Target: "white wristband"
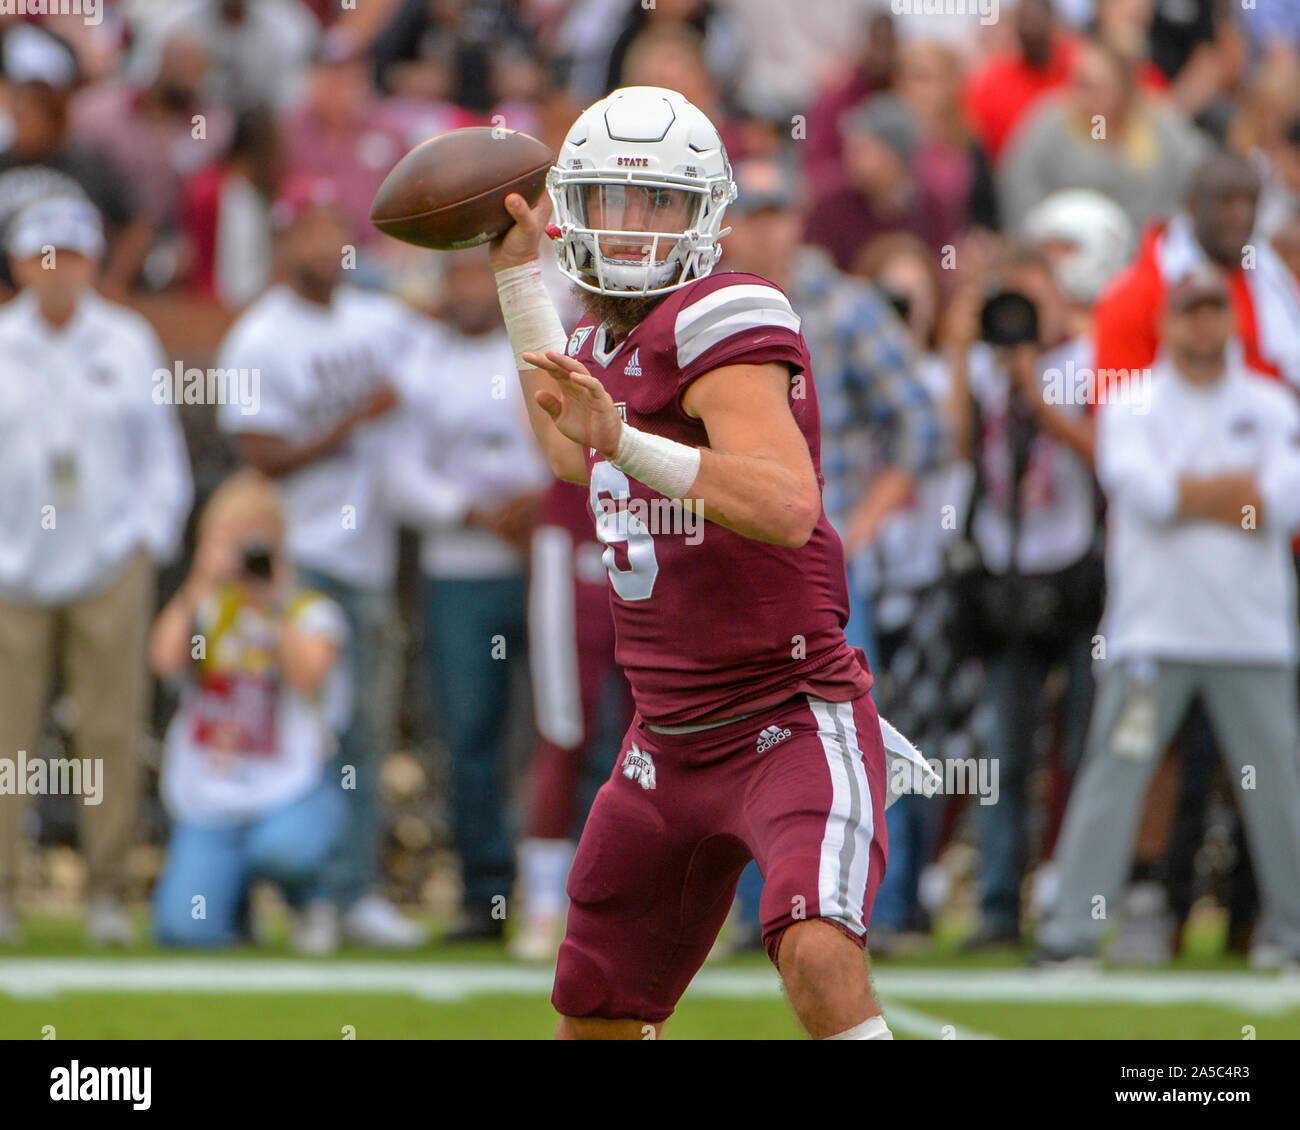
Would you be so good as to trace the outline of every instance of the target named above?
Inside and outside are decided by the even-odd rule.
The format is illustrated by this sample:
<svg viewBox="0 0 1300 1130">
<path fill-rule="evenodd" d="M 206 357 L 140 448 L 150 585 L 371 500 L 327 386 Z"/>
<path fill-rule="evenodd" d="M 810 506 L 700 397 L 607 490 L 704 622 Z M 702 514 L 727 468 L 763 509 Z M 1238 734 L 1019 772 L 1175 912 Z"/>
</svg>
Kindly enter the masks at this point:
<svg viewBox="0 0 1300 1130">
<path fill-rule="evenodd" d="M 567 337 L 542 280 L 540 264 L 535 260 L 525 264 L 497 271 L 496 279 L 500 304 L 508 336 L 516 356 L 516 363 L 521 370 L 534 368 L 521 357 L 524 352 L 544 353 L 548 350 L 565 352 Z"/>
<path fill-rule="evenodd" d="M 610 461 L 615 467 L 669 498 L 683 498 L 698 476 L 701 459 L 700 449 L 633 428 L 625 423 L 621 429 L 618 447 Z"/>
</svg>

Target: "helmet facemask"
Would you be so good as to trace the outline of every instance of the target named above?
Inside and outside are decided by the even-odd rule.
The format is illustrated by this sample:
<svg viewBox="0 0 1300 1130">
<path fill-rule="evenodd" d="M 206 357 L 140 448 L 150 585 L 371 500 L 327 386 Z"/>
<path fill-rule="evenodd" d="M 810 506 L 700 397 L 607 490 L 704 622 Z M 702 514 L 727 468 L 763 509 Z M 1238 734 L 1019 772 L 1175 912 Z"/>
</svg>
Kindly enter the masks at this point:
<svg viewBox="0 0 1300 1130">
<path fill-rule="evenodd" d="M 555 249 L 563 272 L 584 289 L 598 294 L 649 296 L 665 294 L 709 273 L 721 255 L 720 240 L 730 230 L 721 228 L 723 214 L 734 194 L 729 183 L 653 173 L 613 175 L 584 171 L 566 172 L 554 167 L 547 180 L 560 232 Z"/>
</svg>

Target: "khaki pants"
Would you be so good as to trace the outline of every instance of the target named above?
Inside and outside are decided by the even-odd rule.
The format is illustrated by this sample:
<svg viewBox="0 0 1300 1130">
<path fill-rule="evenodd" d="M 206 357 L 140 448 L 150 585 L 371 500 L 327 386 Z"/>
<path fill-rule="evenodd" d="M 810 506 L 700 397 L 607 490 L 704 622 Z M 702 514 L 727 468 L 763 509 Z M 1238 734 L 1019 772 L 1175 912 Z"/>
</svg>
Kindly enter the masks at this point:
<svg viewBox="0 0 1300 1130">
<path fill-rule="evenodd" d="M 81 838 L 89 869 L 90 896 L 120 895 L 125 885 L 125 857 L 135 835 L 138 806 L 138 771 L 149 685 L 145 649 L 155 601 L 155 572 L 147 555 L 140 550 L 130 558 L 111 585 L 89 597 L 60 606 L 25 606 L 0 602 L 0 758 L 16 760 L 18 751 L 26 751 L 30 761 L 39 751 L 44 715 L 50 694 L 56 639 L 60 644 L 65 691 L 76 706 L 75 747 L 68 756 L 100 760 L 100 804 L 77 804 L 82 814 Z M 10 896 L 17 883 L 25 812 L 29 796 L 0 794 L 0 897 Z"/>
</svg>

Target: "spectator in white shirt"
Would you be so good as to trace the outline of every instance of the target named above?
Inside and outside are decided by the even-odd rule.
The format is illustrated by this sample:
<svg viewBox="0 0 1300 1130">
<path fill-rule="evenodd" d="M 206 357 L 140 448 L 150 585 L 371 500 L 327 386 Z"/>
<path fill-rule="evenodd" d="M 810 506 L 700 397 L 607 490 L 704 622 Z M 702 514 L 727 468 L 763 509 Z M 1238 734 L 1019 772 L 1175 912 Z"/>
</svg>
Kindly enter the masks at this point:
<svg viewBox="0 0 1300 1130">
<path fill-rule="evenodd" d="M 505 803 L 506 725 L 515 665 L 526 667 L 526 552 L 540 493 L 553 479 L 536 446 L 517 381 L 513 351 L 501 320 L 494 276 L 483 247 L 446 255 L 441 320 L 410 364 L 409 394 L 419 458 L 462 501 L 422 539 L 421 566 L 426 578 L 425 630 L 432 661 L 439 718 L 451 755 L 454 835 L 462 861 L 465 922 L 447 941 L 500 939 L 504 924 L 500 910 L 513 888 L 514 856 Z"/>
<path fill-rule="evenodd" d="M 173 404 L 156 396 L 164 352 L 155 332 L 138 314 L 103 300 L 93 289 L 105 242 L 98 212 L 84 199 L 55 197 L 29 206 L 12 223 L 7 248 L 20 294 L 0 312 L 0 601 L 0 768 L 39 755 L 42 723 L 57 660 L 76 711 L 75 754 L 101 774 L 102 804 L 86 795 L 84 842 L 89 871 L 89 934 L 96 943 L 128 943 L 134 931 L 122 908 L 126 856 L 136 832 L 138 773 L 148 686 L 144 643 L 155 601 L 155 564 L 174 554 L 193 498 L 188 456 Z M 0 787 L 0 944 L 18 937 L 12 899 L 20 862 L 25 791 Z"/>
<path fill-rule="evenodd" d="M 334 949 L 341 930 L 351 941 L 386 948 L 411 948 L 422 943 L 423 933 L 377 893 L 381 831 L 377 785 L 380 760 L 393 746 L 400 679 L 401 633 L 393 592 L 397 565 L 397 533 L 387 495 L 388 463 L 400 416 L 393 379 L 414 339 L 418 318 L 399 301 L 341 283 L 345 250 L 354 240 L 331 181 L 304 177 L 288 183 L 275 210 L 284 283 L 272 287 L 240 316 L 220 349 L 220 367 L 258 373 L 259 402 L 254 413 L 232 402 L 221 407 L 221 427 L 234 436 L 241 459 L 275 480 L 286 510 L 288 554 L 305 586 L 331 597 L 345 610 L 349 625 L 348 665 L 358 690 L 354 715 L 340 745 L 340 771 L 355 775 L 354 787 L 345 790 L 349 808 L 347 831 L 333 861 L 329 884 L 334 901 L 316 903 L 311 949 Z"/>
<path fill-rule="evenodd" d="M 1295 578 L 1290 543 L 1300 523 L 1300 413 L 1291 390 L 1247 371 L 1232 341 L 1234 320 L 1224 279 L 1215 269 L 1201 267 L 1182 278 L 1170 290 L 1163 330 L 1167 351 L 1152 374 L 1149 403 L 1111 404 L 1101 410 L 1097 446 L 1097 472 L 1110 503 L 1107 544 L 1108 596 L 1102 631 L 1106 644 L 1082 776 L 1070 801 L 1058 854 L 1059 886 L 1051 917 L 1040 935 L 1042 962 L 1094 954 L 1128 872 L 1144 794 L 1165 749 L 1196 695 L 1205 705 L 1230 771 L 1276 940 L 1291 960 L 1300 959 L 1300 763 L 1297 758 Z"/>
</svg>

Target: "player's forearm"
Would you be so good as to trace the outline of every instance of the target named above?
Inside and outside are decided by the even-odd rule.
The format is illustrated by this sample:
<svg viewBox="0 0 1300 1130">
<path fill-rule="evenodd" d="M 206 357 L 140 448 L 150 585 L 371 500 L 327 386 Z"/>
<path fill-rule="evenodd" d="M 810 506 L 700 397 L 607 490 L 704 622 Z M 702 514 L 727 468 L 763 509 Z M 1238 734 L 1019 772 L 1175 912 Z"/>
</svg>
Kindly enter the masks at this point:
<svg viewBox="0 0 1300 1130">
<path fill-rule="evenodd" d="M 806 475 L 765 457 L 722 453 L 705 448 L 700 450 L 699 472 L 684 500 L 706 518 L 746 537 L 786 547 L 796 548 L 807 543 L 822 513 L 821 497 L 810 466 Z"/>
<path fill-rule="evenodd" d="M 699 419 L 709 437 L 709 447 L 697 447 L 620 423 L 606 392 L 589 375 L 575 374 L 572 379 L 593 395 L 592 406 L 601 408 L 589 441 L 618 469 L 668 497 L 682 499 L 705 518 L 753 539 L 795 549 L 807 543 L 823 511 L 820 490 L 810 452 L 788 406 L 789 375 L 784 365 L 722 366 L 694 380 L 682 402 L 684 412 Z"/>
<path fill-rule="evenodd" d="M 529 365 L 523 358 L 524 353 L 544 354 L 548 350 L 564 352 L 567 338 L 542 280 L 540 264 L 535 260 L 496 271 L 499 302 L 516 361 L 531 426 L 544 454 L 557 476 L 572 482 L 587 482 L 586 467 L 581 448 L 558 430 L 550 416 L 537 403 L 537 393 L 542 390 L 554 391 L 556 382 L 549 374 Z"/>
</svg>

